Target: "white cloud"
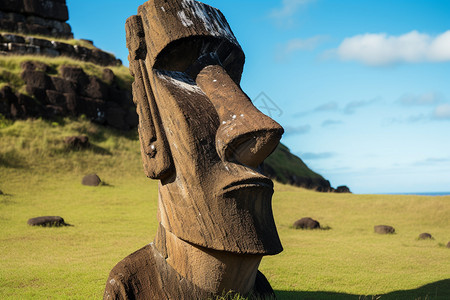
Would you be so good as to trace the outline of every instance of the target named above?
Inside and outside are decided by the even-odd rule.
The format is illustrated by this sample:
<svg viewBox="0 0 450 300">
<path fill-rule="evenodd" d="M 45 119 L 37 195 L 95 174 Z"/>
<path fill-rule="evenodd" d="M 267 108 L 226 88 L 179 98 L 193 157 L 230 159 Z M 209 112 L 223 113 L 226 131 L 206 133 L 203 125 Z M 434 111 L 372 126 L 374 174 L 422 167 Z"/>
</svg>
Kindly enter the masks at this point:
<svg viewBox="0 0 450 300">
<path fill-rule="evenodd" d="M 445 120 L 450 120 L 450 104 L 446 103 L 447 104 L 438 105 L 434 111 L 433 116 L 434 119 Z"/>
<path fill-rule="evenodd" d="M 309 125 L 304 125 L 302 126 L 295 127 L 287 126 L 283 126 L 285 130 L 285 136 L 292 135 L 308 134 L 311 130 L 311 126 Z"/>
<path fill-rule="evenodd" d="M 331 152 L 315 153 L 311 153 L 307 152 L 309 153 L 304 153 L 299 156 L 304 160 L 313 160 L 324 159 L 328 159 L 336 156 L 336 154 Z"/>
<path fill-rule="evenodd" d="M 398 63 L 440 62 L 450 61 L 450 30 L 449 30 L 435 37 L 414 31 L 398 36 L 392 36 L 385 33 L 374 34 L 368 33 L 351 37 L 345 39 L 335 51 L 340 59 L 346 61 L 357 61 L 370 66 L 383 66 Z"/>
<path fill-rule="evenodd" d="M 338 120 L 326 120 L 322 122 L 321 126 L 323 127 L 327 127 L 336 125 L 340 125 L 344 123 L 343 122 Z"/>
<path fill-rule="evenodd" d="M 273 10 L 271 14 L 271 17 L 278 19 L 283 19 L 291 16 L 295 14 L 296 12 L 301 6 L 309 3 L 314 1 L 316 0 L 283 0 L 282 3 L 282 7 L 278 9 Z"/>
<path fill-rule="evenodd" d="M 399 100 L 401 104 L 406 106 L 427 105 L 433 105 L 437 104 L 442 101 L 443 98 L 441 94 L 433 92 L 429 92 L 421 95 L 406 94 L 402 96 Z"/>
<path fill-rule="evenodd" d="M 293 52 L 304 50 L 308 50 L 310 51 L 315 49 L 319 44 L 321 42 L 325 39 L 321 36 L 316 36 L 306 39 L 293 39 L 287 42 L 284 46 L 284 51 L 287 55 Z"/>
<path fill-rule="evenodd" d="M 276 59 L 279 61 L 283 61 L 287 60 L 292 53 L 300 51 L 312 51 L 316 49 L 327 37 L 323 36 L 315 36 L 310 38 L 304 39 L 299 38 L 290 40 L 286 43 L 278 46 L 278 49 L 276 55 Z"/>
<path fill-rule="evenodd" d="M 380 98 L 373 98 L 375 99 L 368 100 L 364 100 L 352 101 L 347 104 L 344 110 L 344 113 L 347 114 L 351 114 L 355 113 L 356 110 L 362 108 L 372 105 L 380 101 Z"/>
<path fill-rule="evenodd" d="M 315 108 L 314 111 L 318 112 L 329 111 L 337 111 L 338 109 L 338 104 L 335 102 L 329 102 Z"/>
</svg>

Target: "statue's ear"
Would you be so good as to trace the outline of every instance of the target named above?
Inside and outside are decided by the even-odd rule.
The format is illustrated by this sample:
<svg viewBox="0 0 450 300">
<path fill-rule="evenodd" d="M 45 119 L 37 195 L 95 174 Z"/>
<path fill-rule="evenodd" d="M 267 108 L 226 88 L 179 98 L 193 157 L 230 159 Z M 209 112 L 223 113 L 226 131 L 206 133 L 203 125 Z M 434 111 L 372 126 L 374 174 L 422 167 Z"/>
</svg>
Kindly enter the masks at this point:
<svg viewBox="0 0 450 300">
<path fill-rule="evenodd" d="M 142 25 L 142 21 L 140 16 L 136 15 L 129 18 L 126 22 L 126 30 L 127 46 L 129 50 L 129 65 L 130 71 L 135 80 L 132 87 L 133 91 L 133 100 L 137 108 L 137 112 L 139 116 L 139 123 L 138 127 L 144 170 L 148 177 L 154 179 L 163 179 L 169 176 L 174 170 L 173 162 L 170 150 L 161 120 L 158 109 L 150 83 L 145 61 L 147 53 L 145 39 L 145 34 Z"/>
</svg>

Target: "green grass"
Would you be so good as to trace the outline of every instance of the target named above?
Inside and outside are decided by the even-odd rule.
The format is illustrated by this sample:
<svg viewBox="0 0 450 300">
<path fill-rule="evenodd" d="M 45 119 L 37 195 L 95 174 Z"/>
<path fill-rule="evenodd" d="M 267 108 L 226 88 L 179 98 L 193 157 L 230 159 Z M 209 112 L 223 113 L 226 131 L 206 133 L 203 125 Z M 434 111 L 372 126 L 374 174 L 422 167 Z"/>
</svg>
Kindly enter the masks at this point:
<svg viewBox="0 0 450 300">
<path fill-rule="evenodd" d="M 152 241 L 156 231 L 157 182 L 145 178 L 141 165 L 138 139 L 133 131 L 127 135 L 92 124 L 85 120 L 65 120 L 59 123 L 36 120 L 10 122 L 0 119 L 0 188 L 5 194 L 0 196 L 0 299 L 97 299 L 101 297 L 109 271 L 119 260 Z M 260 269 L 266 276 L 280 299 L 450 299 L 450 250 L 444 246 L 450 239 L 450 197 L 431 197 L 318 193 L 276 183 L 273 201 L 274 214 L 284 249 L 281 254 L 263 259 Z M 37 228 L 26 225 L 27 219 L 43 215 L 60 215 L 74 227 L 52 228 Z M 65 136 L 86 133 L 95 147 L 82 151 L 69 151 L 62 142 Z M 322 226 L 330 226 L 330 230 L 303 231 L 290 228 L 294 220 L 307 216 L 320 220 Z M 80 185 L 83 175 L 96 172 L 108 184 L 97 188 Z M 396 234 L 386 236 L 373 233 L 373 225 L 389 224 L 396 228 Z M 423 232 L 430 232 L 436 240 L 420 241 L 416 238 Z"/>
<path fill-rule="evenodd" d="M 131 84 L 133 79 L 129 72 L 128 68 L 122 65 L 120 66 L 110 66 L 106 67 L 63 56 L 53 57 L 30 55 L 10 55 L 6 56 L 0 56 L 0 88 L 7 84 L 16 92 L 20 92 L 25 93 L 25 84 L 21 77 L 22 70 L 20 66 L 23 62 L 30 61 L 38 61 L 44 63 L 50 67 L 49 70 L 48 75 L 55 76 L 59 73 L 59 69 L 63 66 L 73 66 L 82 68 L 86 74 L 102 79 L 103 70 L 107 68 L 111 69 L 117 77 L 118 85 L 123 89 L 131 90 Z"/>
</svg>

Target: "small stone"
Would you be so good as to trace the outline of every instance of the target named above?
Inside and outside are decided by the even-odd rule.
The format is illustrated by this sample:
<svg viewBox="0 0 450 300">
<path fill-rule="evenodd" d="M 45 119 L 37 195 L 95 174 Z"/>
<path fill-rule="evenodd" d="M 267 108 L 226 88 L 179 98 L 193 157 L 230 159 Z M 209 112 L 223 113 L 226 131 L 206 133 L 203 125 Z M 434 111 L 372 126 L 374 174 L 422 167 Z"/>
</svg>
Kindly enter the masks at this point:
<svg viewBox="0 0 450 300">
<path fill-rule="evenodd" d="M 82 184 L 88 186 L 99 186 L 101 182 L 101 179 L 95 174 L 88 174 L 90 175 L 86 175 L 82 180 Z"/>
<path fill-rule="evenodd" d="M 374 226 L 374 232 L 380 234 L 393 234 L 395 233 L 395 229 L 391 226 L 385 225 L 376 225 L 378 226 Z"/>
<path fill-rule="evenodd" d="M 90 147 L 91 146 L 88 137 L 84 135 L 80 136 L 74 136 L 66 137 L 64 141 L 67 146 L 71 149 L 75 149 L 77 150 L 82 149 L 86 149 Z"/>
<path fill-rule="evenodd" d="M 43 217 L 38 217 L 29 219 L 27 223 L 31 226 L 54 227 L 57 227 L 68 226 L 70 225 L 66 224 L 63 218 L 58 216 L 41 216 Z"/>
<path fill-rule="evenodd" d="M 450 248 L 450 241 L 448 242 L 446 247 L 449 248 Z"/>
<path fill-rule="evenodd" d="M 320 229 L 320 223 L 312 218 L 307 217 L 296 221 L 293 225 L 294 228 L 297 229 Z"/>
<path fill-rule="evenodd" d="M 421 233 L 418 238 L 420 240 L 422 240 L 433 239 L 432 235 L 428 233 Z"/>
</svg>

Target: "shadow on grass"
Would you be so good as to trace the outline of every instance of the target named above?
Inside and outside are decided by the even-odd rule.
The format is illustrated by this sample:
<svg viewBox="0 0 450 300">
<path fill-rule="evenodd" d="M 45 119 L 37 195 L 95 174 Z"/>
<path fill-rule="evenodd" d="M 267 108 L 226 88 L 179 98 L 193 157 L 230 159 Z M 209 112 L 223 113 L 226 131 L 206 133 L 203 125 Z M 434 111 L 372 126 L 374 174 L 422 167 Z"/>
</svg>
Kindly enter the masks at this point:
<svg viewBox="0 0 450 300">
<path fill-rule="evenodd" d="M 0 166 L 7 168 L 13 168 L 18 169 L 23 168 L 26 166 L 22 158 L 16 153 L 12 151 L 11 151 L 4 153 L 0 153 Z"/>
<path fill-rule="evenodd" d="M 314 300 L 318 299 L 323 300 L 333 299 L 340 300 L 354 299 L 359 300 L 392 300 L 396 299 L 427 300 L 445 300 L 450 299 L 450 278 L 425 285 L 416 289 L 408 290 L 396 291 L 385 294 L 377 295 L 356 295 L 341 293 L 316 291 L 318 292 L 287 291 L 275 290 L 276 295 L 278 300 L 290 299 L 294 300 L 295 299 Z"/>
<path fill-rule="evenodd" d="M 107 155 L 111 156 L 112 154 L 111 152 L 103 148 L 93 144 L 91 144 L 91 146 L 89 148 L 91 151 L 97 154 L 103 155 Z"/>
<path fill-rule="evenodd" d="M 99 155 L 112 156 L 112 153 L 108 150 L 96 145 L 92 144 L 90 144 L 89 147 L 85 148 L 73 148 L 69 146 L 67 146 L 63 149 L 59 150 L 58 153 L 62 153 L 63 154 L 67 152 L 85 152 L 89 151 Z"/>
</svg>

